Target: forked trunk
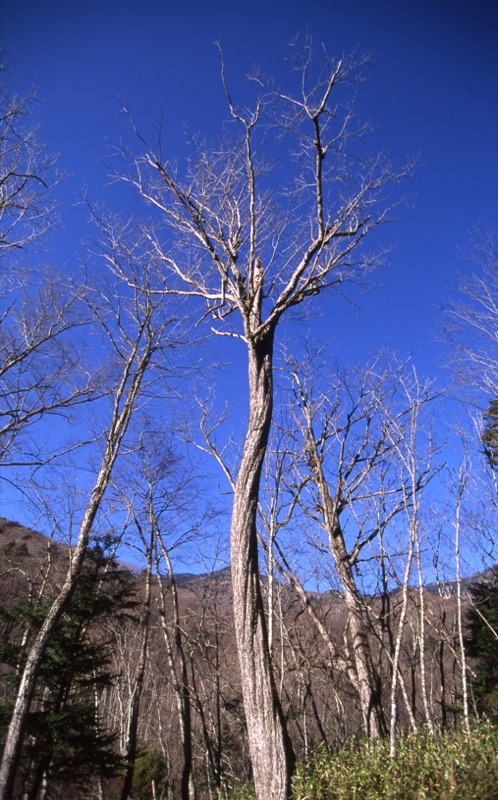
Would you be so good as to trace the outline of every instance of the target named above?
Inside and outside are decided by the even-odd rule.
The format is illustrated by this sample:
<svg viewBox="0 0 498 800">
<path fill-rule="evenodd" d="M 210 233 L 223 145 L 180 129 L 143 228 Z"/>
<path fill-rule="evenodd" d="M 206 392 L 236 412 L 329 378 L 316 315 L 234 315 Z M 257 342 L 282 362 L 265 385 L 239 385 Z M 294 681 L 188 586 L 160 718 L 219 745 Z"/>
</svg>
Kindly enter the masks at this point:
<svg viewBox="0 0 498 800">
<path fill-rule="evenodd" d="M 291 774 L 294 758 L 274 680 L 269 650 L 267 629 L 260 585 L 256 526 L 261 471 L 270 432 L 272 412 L 272 377 L 273 331 L 263 338 L 249 344 L 249 422 L 235 490 L 231 526 L 231 560 L 234 606 L 234 619 L 241 675 L 242 690 L 256 794 L 259 800 L 285 800 L 289 795 Z"/>
</svg>

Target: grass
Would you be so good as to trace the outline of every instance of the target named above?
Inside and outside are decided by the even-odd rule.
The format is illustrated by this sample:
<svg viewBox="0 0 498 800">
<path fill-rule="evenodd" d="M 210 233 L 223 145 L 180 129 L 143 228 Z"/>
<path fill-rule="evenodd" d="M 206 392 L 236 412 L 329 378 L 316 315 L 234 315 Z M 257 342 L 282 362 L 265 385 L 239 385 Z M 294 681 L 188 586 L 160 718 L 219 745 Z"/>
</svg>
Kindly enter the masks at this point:
<svg viewBox="0 0 498 800">
<path fill-rule="evenodd" d="M 389 759 L 389 741 L 383 741 L 372 745 L 362 741 L 351 741 L 348 746 L 332 752 L 320 746 L 307 762 L 298 766 L 293 782 L 293 800 L 498 800 L 498 728 L 486 723 L 481 723 L 473 728 L 469 734 L 464 731 L 453 731 L 434 738 L 425 732 L 408 736 L 399 741 L 398 756 L 395 760 Z M 249 800 L 255 796 L 249 786 L 236 788 L 228 797 L 232 800 Z"/>
</svg>

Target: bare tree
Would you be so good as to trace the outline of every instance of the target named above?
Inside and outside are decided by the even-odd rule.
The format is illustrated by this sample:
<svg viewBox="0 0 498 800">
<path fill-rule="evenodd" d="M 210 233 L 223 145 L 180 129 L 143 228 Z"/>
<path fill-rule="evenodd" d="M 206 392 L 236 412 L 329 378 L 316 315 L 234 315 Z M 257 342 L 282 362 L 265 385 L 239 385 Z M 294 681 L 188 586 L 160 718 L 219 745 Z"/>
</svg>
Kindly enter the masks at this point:
<svg viewBox="0 0 498 800">
<path fill-rule="evenodd" d="M 187 509 L 192 496 L 192 476 L 180 468 L 165 440 L 158 436 L 155 444 L 150 437 L 141 469 L 143 486 L 141 490 L 143 509 L 140 515 L 134 514 L 135 524 L 148 551 L 149 568 L 154 569 L 158 593 L 158 604 L 161 624 L 177 709 L 181 744 L 180 793 L 182 800 L 188 800 L 194 796 L 192 766 L 192 713 L 189 680 L 183 630 L 181 622 L 178 596 L 171 552 L 187 542 L 192 537 L 191 515 Z M 129 796 L 123 790 L 122 800 Z M 128 786 L 128 794 L 131 788 L 131 782 Z M 176 477 L 172 481 L 173 471 Z M 171 536 L 171 529 L 176 533 Z"/>
<path fill-rule="evenodd" d="M 362 370 L 336 370 L 325 377 L 317 365 L 321 354 L 314 358 L 307 354 L 304 366 L 289 357 L 289 367 L 293 388 L 292 415 L 295 421 L 289 436 L 288 451 L 293 453 L 295 478 L 288 478 L 288 491 L 300 493 L 298 503 L 312 522 L 309 539 L 323 556 L 328 550 L 333 557 L 334 569 L 348 609 L 348 621 L 345 636 L 349 658 L 348 674 L 359 697 L 365 734 L 377 739 L 386 733 L 381 688 L 381 679 L 372 650 L 373 631 L 376 625 L 369 595 L 379 582 L 376 566 L 380 560 L 377 539 L 383 539 L 400 514 L 406 512 L 408 502 L 414 503 L 434 472 L 421 463 L 418 470 L 405 454 L 412 454 L 412 460 L 419 456 L 409 422 L 431 397 L 428 387 L 420 387 L 407 376 L 405 365 L 379 358 Z M 317 530 L 319 525 L 327 536 L 324 544 Z M 397 677 L 397 662 L 393 667 Z"/>
<path fill-rule="evenodd" d="M 383 158 L 354 158 L 352 112 L 342 104 L 342 89 L 357 78 L 363 64 L 324 58 L 317 65 L 309 42 L 293 62 L 298 74 L 297 90 L 283 91 L 256 75 L 253 80 L 260 91 L 253 112 L 237 107 L 228 89 L 222 60 L 222 78 L 231 119 L 230 132 L 216 149 L 197 148 L 183 175 L 159 150 L 150 150 L 135 161 L 134 170 L 127 178 L 158 213 L 159 226 L 148 231 L 168 281 L 169 290 L 203 303 L 217 333 L 234 337 L 245 345 L 248 362 L 249 418 L 234 492 L 231 531 L 231 556 L 235 625 L 250 749 L 257 797 L 287 798 L 290 775 L 294 759 L 273 675 L 259 575 L 257 535 L 257 514 L 260 478 L 272 420 L 274 339 L 278 324 L 290 310 L 325 289 L 359 279 L 377 263 L 360 248 L 366 236 L 387 218 L 388 210 L 382 201 L 383 191 L 406 171 L 394 172 Z M 283 187 L 280 170 L 283 162 L 288 170 Z"/>
<path fill-rule="evenodd" d="M 474 493 L 485 497 L 485 501 L 476 503 L 475 510 L 481 505 L 480 533 L 478 546 L 488 553 L 488 559 L 494 557 L 495 538 L 494 534 L 496 513 L 498 506 L 498 473 L 495 456 L 496 442 L 496 412 L 498 396 L 498 255 L 496 237 L 481 233 L 476 239 L 471 255 L 475 265 L 474 272 L 458 284 L 459 296 L 444 309 L 442 328 L 445 341 L 450 345 L 450 366 L 454 373 L 459 390 L 459 398 L 469 402 L 471 415 L 470 426 L 458 434 L 462 438 L 465 458 L 469 457 L 469 445 L 472 441 L 479 450 L 479 458 L 473 458 L 472 480 Z"/>
<path fill-rule="evenodd" d="M 130 509 L 130 515 L 142 546 L 146 560 L 143 595 L 140 611 L 140 618 L 136 635 L 137 661 L 135 670 L 129 681 L 130 698 L 124 715 L 126 722 L 123 738 L 122 754 L 125 761 L 125 767 L 121 795 L 122 800 L 127 800 L 131 795 L 135 763 L 138 747 L 138 729 L 141 699 L 144 686 L 146 670 L 149 640 L 151 609 L 152 586 L 153 550 L 153 533 L 149 530 L 144 531 L 132 505 Z"/>
<path fill-rule="evenodd" d="M 0 269 L 5 269 L 5 259 L 39 240 L 54 221 L 54 201 L 52 189 L 57 180 L 54 158 L 48 155 L 38 139 L 38 131 L 32 120 L 32 114 L 35 104 L 35 96 L 33 91 L 20 95 L 11 92 L 8 83 L 8 65 L 6 54 L 0 51 Z M 1 276 L 2 281 L 15 276 Z"/>
<path fill-rule="evenodd" d="M 79 361 L 75 353 L 74 340 L 78 328 L 84 321 L 77 291 L 65 278 L 41 267 L 28 269 L 22 259 L 25 250 L 39 244 L 47 230 L 56 218 L 54 188 L 58 180 L 54 159 L 47 155 L 39 141 L 36 127 L 32 119 L 36 98 L 31 91 L 21 96 L 10 92 L 5 54 L 0 53 L 0 461 L 36 466 L 56 455 L 37 452 L 33 440 L 27 446 L 27 439 L 33 425 L 46 415 L 60 412 L 92 397 L 97 385 L 74 366 Z"/>
<path fill-rule="evenodd" d="M 451 359 L 450 364 L 460 383 L 472 391 L 472 398 L 475 402 L 475 390 L 484 390 L 489 399 L 489 393 L 494 398 L 498 392 L 498 360 L 496 356 L 498 345 L 498 255 L 496 242 L 491 235 L 479 235 L 470 254 L 476 268 L 469 277 L 461 280 L 458 286 L 459 296 L 444 309 L 443 323 L 442 327 L 445 340 L 451 347 Z"/>
<path fill-rule="evenodd" d="M 455 480 L 455 501 L 454 534 L 455 562 L 456 602 L 456 622 L 460 660 L 462 693 L 463 719 L 463 724 L 466 731 L 470 732 L 469 698 L 468 693 L 467 666 L 467 660 L 464 637 L 464 623 L 462 603 L 461 547 L 462 530 L 461 532 L 463 503 L 467 488 L 468 474 L 467 475 L 468 465 L 464 463 L 460 468 Z"/>
<path fill-rule="evenodd" d="M 407 536 L 404 548 L 405 554 L 401 589 L 402 599 L 392 659 L 393 666 L 390 699 L 391 710 L 390 717 L 390 758 L 396 757 L 396 729 L 398 713 L 397 694 L 400 681 L 399 672 L 401 649 L 408 608 L 410 581 L 419 533 L 421 491 L 438 471 L 433 465 L 434 449 L 431 443 L 426 453 L 421 453 L 418 444 L 420 425 L 420 413 L 429 396 L 427 387 L 420 384 L 415 374 L 410 385 L 406 381 L 402 381 L 402 390 L 409 401 L 409 410 L 407 416 L 407 425 L 400 429 L 400 420 L 395 418 L 388 430 L 389 440 L 393 447 L 393 454 L 396 458 L 403 478 L 403 514 L 406 521 Z"/>
<path fill-rule="evenodd" d="M 9 294 L 0 329 L 0 460 L 4 469 L 15 467 L 35 468 L 53 461 L 65 449 L 62 443 L 47 446 L 47 441 L 40 445 L 36 435 L 39 421 L 74 413 L 76 407 L 96 398 L 105 391 L 98 372 L 82 369 L 81 355 L 78 351 L 82 332 L 90 333 L 88 314 L 84 311 L 80 290 L 60 276 L 48 274 L 39 276 L 32 274 L 28 283 Z"/>
<path fill-rule="evenodd" d="M 25 725 L 42 660 L 58 622 L 70 602 L 83 567 L 94 524 L 108 487 L 118 457 L 122 452 L 132 417 L 136 411 L 139 399 L 144 392 L 152 390 L 148 377 L 161 362 L 167 347 L 171 345 L 176 328 L 176 320 L 166 317 L 167 308 L 154 297 L 144 281 L 144 270 L 151 269 L 151 261 L 137 265 L 138 250 L 131 251 L 116 239 L 116 226 L 104 225 L 104 242 L 101 253 L 109 268 L 109 280 L 100 274 L 98 290 L 88 287 L 85 300 L 95 319 L 95 335 L 106 355 L 108 370 L 107 394 L 102 400 L 100 412 L 105 421 L 100 441 L 100 459 L 79 527 L 77 542 L 71 553 L 68 571 L 39 631 L 31 644 L 21 675 L 0 769 L 0 797 L 5 800 L 11 796 L 22 746 Z M 141 288 L 130 291 L 129 284 L 130 278 L 139 268 L 142 279 Z"/>
<path fill-rule="evenodd" d="M 427 681 L 426 656 L 426 606 L 424 580 L 422 561 L 422 534 L 420 530 L 420 525 L 415 525 L 415 534 L 416 538 L 415 547 L 415 558 L 417 571 L 418 593 L 418 629 L 417 640 L 420 656 L 420 681 L 422 700 L 425 718 L 428 730 L 431 735 L 435 735 L 435 730 L 432 710 L 428 692 Z"/>
</svg>

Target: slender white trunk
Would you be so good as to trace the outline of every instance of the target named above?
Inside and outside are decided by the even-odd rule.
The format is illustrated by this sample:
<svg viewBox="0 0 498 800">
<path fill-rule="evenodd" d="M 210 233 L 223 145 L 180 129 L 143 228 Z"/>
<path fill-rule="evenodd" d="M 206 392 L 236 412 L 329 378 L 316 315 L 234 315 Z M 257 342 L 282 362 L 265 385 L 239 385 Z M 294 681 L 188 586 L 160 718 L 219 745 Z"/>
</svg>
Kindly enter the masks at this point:
<svg viewBox="0 0 498 800">
<path fill-rule="evenodd" d="M 147 550 L 147 563 L 145 579 L 145 587 L 142 616 L 140 622 L 138 653 L 138 662 L 133 681 L 128 711 L 128 718 L 127 727 L 124 733 L 124 746 L 122 754 L 126 762 L 124 778 L 121 793 L 121 800 L 130 800 L 134 771 L 134 764 L 137 752 L 137 735 L 141 700 L 145 676 L 148 647 L 151 597 L 152 546 L 150 541 Z"/>
<path fill-rule="evenodd" d="M 401 649 L 405 622 L 407 614 L 409 590 L 409 582 L 412 566 L 414 551 L 414 530 L 412 530 L 410 536 L 409 550 L 404 575 L 402 591 L 402 603 L 400 616 L 396 638 L 393 659 L 393 671 L 390 704 L 391 708 L 390 729 L 390 758 L 396 758 L 397 752 L 397 740 L 396 731 L 398 711 L 397 697 Z"/>
<path fill-rule="evenodd" d="M 457 620 L 460 655 L 461 676 L 462 684 L 463 720 L 465 729 L 469 732 L 470 728 L 466 654 L 464 640 L 462 603 L 462 593 L 460 551 L 461 510 L 466 480 L 466 476 L 461 473 L 460 476 L 455 517 L 455 552 L 456 586 Z"/>
<path fill-rule="evenodd" d="M 420 663 L 420 676 L 422 700 L 424 709 L 426 722 L 431 736 L 435 733 L 433 718 L 427 691 L 426 664 L 425 641 L 425 598 L 422 574 L 421 555 L 421 546 L 420 537 L 417 537 L 416 554 L 417 569 L 419 589 L 419 641 Z"/>
<path fill-rule="evenodd" d="M 137 359 L 138 346 L 143 332 L 143 327 L 124 366 L 121 380 L 115 395 L 112 420 L 108 430 L 106 447 L 102 459 L 100 469 L 81 523 L 77 542 L 62 588 L 53 603 L 28 653 L 19 685 L 0 766 L 0 800 L 11 800 L 18 762 L 23 742 L 25 726 L 43 657 L 58 623 L 70 600 L 83 565 L 93 524 L 109 483 L 114 465 L 129 424 L 131 416 L 151 354 L 150 341 L 142 357 Z"/>
<path fill-rule="evenodd" d="M 357 588 L 349 554 L 346 547 L 338 513 L 327 484 L 313 437 L 311 437 L 308 447 L 313 448 L 310 466 L 312 470 L 323 508 L 323 523 L 328 537 L 329 545 L 343 589 L 345 602 L 348 610 L 348 625 L 355 676 L 354 685 L 359 697 L 365 735 L 373 739 L 381 739 L 385 732 L 384 720 L 380 694 L 380 688 L 372 661 L 368 633 L 368 624 L 367 611 Z"/>
<path fill-rule="evenodd" d="M 165 591 L 161 576 L 159 559 L 157 563 L 157 573 L 160 589 L 161 615 L 161 623 L 173 685 L 178 714 L 183 762 L 181 773 L 181 800 L 193 800 L 195 793 L 193 782 L 191 699 L 191 690 L 189 682 L 183 635 L 181 625 L 178 594 L 171 559 L 155 520 L 152 520 L 157 544 L 163 556 L 167 567 L 169 580 L 169 589 L 171 596 L 173 609 L 172 632 L 168 626 L 168 615 L 165 598 Z"/>
</svg>

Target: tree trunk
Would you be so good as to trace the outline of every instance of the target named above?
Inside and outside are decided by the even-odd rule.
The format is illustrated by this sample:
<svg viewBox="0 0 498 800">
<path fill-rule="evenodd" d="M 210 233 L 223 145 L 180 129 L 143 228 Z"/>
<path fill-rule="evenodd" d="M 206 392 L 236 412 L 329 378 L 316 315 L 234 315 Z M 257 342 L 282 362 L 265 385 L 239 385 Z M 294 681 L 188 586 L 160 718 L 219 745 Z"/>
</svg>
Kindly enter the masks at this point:
<svg viewBox="0 0 498 800">
<path fill-rule="evenodd" d="M 173 610 L 172 631 L 168 627 L 167 621 L 169 616 L 166 606 L 164 585 L 162 581 L 159 560 L 156 565 L 160 591 L 161 613 L 161 622 L 178 713 L 182 754 L 183 758 L 181 770 L 181 800 L 190 800 L 194 797 L 192 735 L 191 692 L 184 643 L 184 639 L 180 622 L 180 613 L 178 596 L 172 563 L 167 548 L 164 543 L 157 524 L 154 524 L 156 537 L 167 566 Z"/>
<path fill-rule="evenodd" d="M 150 545 L 148 555 L 145 586 L 145 594 L 143 612 L 140 622 L 140 630 L 139 659 L 134 681 L 128 716 L 125 748 L 123 753 L 126 765 L 121 793 L 121 800 L 128 800 L 131 796 L 135 766 L 135 760 L 137 755 L 138 729 L 140 706 L 145 676 L 148 647 L 151 597 L 151 571 L 152 567 L 151 560 L 151 553 L 152 545 Z"/>
<path fill-rule="evenodd" d="M 249 420 L 242 458 L 235 488 L 231 527 L 231 563 L 234 605 L 234 619 L 248 736 L 257 800 L 285 800 L 290 794 L 290 777 L 294 762 L 294 756 L 276 689 L 270 657 L 267 628 L 260 584 L 257 542 L 257 512 L 261 472 L 271 426 L 273 398 L 272 377 L 273 330 L 256 341 L 250 340 L 248 345 L 249 361 Z"/>
<path fill-rule="evenodd" d="M 366 609 L 356 586 L 351 560 L 345 544 L 341 525 L 335 503 L 332 498 L 325 478 L 314 440 L 310 440 L 309 445 L 312 449 L 312 457 L 310 465 L 323 507 L 323 520 L 329 542 L 329 546 L 334 558 L 338 575 L 343 588 L 345 601 L 348 611 L 348 631 L 352 648 L 355 673 L 355 688 L 358 693 L 361 708 L 365 736 L 378 740 L 386 734 L 386 727 L 382 703 L 380 681 L 372 661 L 368 632 L 369 626 Z"/>
</svg>

